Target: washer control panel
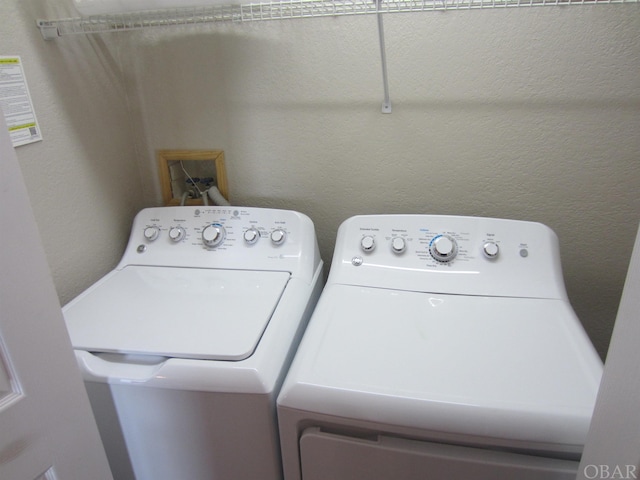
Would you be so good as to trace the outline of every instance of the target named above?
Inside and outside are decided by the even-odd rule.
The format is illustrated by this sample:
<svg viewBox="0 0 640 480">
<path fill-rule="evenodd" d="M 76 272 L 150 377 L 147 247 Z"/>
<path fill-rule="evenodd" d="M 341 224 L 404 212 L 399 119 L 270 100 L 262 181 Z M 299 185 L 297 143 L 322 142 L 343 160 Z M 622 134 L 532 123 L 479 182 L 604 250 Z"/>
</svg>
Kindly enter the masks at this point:
<svg viewBox="0 0 640 480">
<path fill-rule="evenodd" d="M 319 262 L 319 257 L 313 222 L 306 216 L 294 211 L 245 207 L 183 206 L 179 207 L 164 207 L 143 209 L 135 218 L 128 246 L 120 266 L 129 264 L 213 268 L 294 270 L 300 267 L 300 263 Z"/>
<path fill-rule="evenodd" d="M 339 231 L 329 281 L 376 286 L 461 294 L 565 298 L 566 294 L 562 277 L 557 237 L 554 232 L 542 224 L 531 222 L 475 217 L 424 215 L 369 215 L 353 217 L 344 222 Z"/>
</svg>

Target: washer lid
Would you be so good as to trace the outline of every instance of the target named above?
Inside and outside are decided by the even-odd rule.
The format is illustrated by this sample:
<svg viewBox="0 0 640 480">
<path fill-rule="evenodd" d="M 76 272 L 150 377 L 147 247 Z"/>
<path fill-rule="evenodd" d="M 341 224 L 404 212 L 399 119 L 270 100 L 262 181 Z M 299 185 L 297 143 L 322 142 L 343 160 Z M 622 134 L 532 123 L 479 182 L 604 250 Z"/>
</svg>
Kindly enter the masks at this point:
<svg viewBox="0 0 640 480">
<path fill-rule="evenodd" d="M 242 360 L 252 355 L 277 305 L 290 277 L 287 272 L 275 272 L 129 266 L 121 270 L 112 272 L 65 307 L 63 311 L 74 348 L 95 352 L 150 354 L 181 358 L 227 360 Z"/>
<path fill-rule="evenodd" d="M 461 435 L 484 444 L 519 446 L 533 444 L 542 450 L 580 452 L 588 430 L 602 369 L 601 363 L 568 303 L 558 300 L 442 295 L 338 285 L 326 287 L 305 334 L 279 399 L 282 406 L 358 420 L 426 431 L 433 437 Z"/>
</svg>

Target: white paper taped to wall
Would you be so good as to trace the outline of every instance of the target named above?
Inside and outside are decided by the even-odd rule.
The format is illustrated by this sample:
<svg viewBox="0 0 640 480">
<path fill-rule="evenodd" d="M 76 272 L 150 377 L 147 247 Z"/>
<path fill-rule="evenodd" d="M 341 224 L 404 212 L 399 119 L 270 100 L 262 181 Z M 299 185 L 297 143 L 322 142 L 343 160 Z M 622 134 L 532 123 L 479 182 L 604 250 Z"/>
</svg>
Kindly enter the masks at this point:
<svg viewBox="0 0 640 480">
<path fill-rule="evenodd" d="M 0 114 L 4 114 L 14 148 L 15 147 L 42 140 L 42 136 L 36 116 L 24 73 L 21 58 L 18 54 L 14 56 L 0 56 Z"/>
<path fill-rule="evenodd" d="M 200 7 L 207 6 L 229 4 L 239 4 L 244 2 L 237 0 L 73 0 L 74 5 L 78 12 L 83 16 L 88 16 L 136 12 L 148 10 L 158 10 L 174 8 Z"/>
</svg>

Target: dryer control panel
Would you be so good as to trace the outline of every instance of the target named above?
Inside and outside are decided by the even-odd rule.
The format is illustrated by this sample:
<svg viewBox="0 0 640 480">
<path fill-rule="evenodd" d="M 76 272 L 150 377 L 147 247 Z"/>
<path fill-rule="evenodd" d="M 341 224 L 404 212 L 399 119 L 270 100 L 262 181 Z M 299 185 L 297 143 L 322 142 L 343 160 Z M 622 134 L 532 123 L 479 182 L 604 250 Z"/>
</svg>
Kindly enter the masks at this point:
<svg viewBox="0 0 640 480">
<path fill-rule="evenodd" d="M 150 208 L 140 211 L 135 218 L 127 248 L 118 268 L 128 265 L 169 266 L 181 267 L 287 271 L 297 275 L 312 277 L 320 260 L 314 226 L 309 217 L 295 211 L 246 207 L 182 206 Z"/>
<path fill-rule="evenodd" d="M 340 226 L 328 282 L 439 293 L 545 298 L 567 298 L 563 281 L 557 236 L 550 228 L 538 223 L 521 221 L 474 217 L 423 215 L 370 215 L 351 217 Z"/>
</svg>

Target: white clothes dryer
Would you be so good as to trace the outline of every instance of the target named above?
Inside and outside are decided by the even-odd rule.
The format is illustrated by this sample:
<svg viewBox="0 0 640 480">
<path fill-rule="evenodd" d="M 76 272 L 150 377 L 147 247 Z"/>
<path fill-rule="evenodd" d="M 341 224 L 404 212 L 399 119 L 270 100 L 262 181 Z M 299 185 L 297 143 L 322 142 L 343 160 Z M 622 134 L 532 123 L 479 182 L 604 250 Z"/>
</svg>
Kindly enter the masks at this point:
<svg viewBox="0 0 640 480">
<path fill-rule="evenodd" d="M 256 208 L 203 206 L 199 207 L 167 207 L 144 209 L 136 216 L 125 255 L 115 269 L 63 308 L 65 319 L 115 479 L 157 480 L 280 479 L 282 475 L 275 404 L 278 391 L 322 288 L 322 267 L 313 224 L 307 216 L 292 211 Z"/>
<path fill-rule="evenodd" d="M 344 222 L 339 230 L 329 278 L 277 400 L 285 480 L 348 480 L 359 478 L 370 480 L 529 480 L 574 479 L 589 426 L 603 366 L 569 302 L 564 287 L 557 237 L 548 227 L 537 223 L 484 218 L 420 215 L 377 215 L 354 217 Z"/>
</svg>

